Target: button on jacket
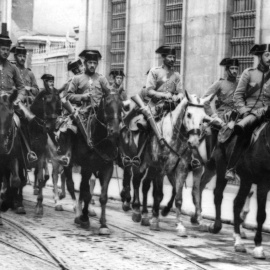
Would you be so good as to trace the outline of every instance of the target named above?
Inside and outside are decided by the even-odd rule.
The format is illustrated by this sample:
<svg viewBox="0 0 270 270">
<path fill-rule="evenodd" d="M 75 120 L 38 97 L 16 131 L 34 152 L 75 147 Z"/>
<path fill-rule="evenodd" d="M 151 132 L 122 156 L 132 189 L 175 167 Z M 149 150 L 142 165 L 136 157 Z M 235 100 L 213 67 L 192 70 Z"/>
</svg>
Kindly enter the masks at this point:
<svg viewBox="0 0 270 270">
<path fill-rule="evenodd" d="M 31 89 L 31 93 L 35 96 L 38 94 L 39 90 L 35 77 L 33 73 L 30 69 L 26 68 L 21 69 L 18 65 L 17 67 L 20 73 L 22 79 L 25 86 L 30 87 L 35 89 Z"/>
</svg>

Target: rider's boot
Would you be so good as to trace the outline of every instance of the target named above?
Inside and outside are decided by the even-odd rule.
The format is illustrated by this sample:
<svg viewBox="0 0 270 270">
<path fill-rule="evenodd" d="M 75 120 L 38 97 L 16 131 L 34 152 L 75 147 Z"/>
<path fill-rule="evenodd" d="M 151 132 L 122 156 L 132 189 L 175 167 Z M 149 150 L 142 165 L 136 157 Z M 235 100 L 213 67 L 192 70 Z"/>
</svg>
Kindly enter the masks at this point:
<svg viewBox="0 0 270 270">
<path fill-rule="evenodd" d="M 131 97 L 131 99 L 137 104 L 140 109 L 141 113 L 145 116 L 150 125 L 158 140 L 161 146 L 164 146 L 164 140 L 163 136 L 162 136 L 159 128 L 156 123 L 149 107 L 144 105 L 144 104 L 140 96 L 138 95 Z"/>
</svg>

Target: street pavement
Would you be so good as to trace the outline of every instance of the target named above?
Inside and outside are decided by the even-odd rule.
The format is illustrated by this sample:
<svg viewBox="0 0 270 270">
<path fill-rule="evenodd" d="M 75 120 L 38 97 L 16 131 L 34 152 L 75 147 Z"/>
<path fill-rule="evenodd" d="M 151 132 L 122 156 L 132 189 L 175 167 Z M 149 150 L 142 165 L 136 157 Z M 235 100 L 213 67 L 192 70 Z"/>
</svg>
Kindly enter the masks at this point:
<svg viewBox="0 0 270 270">
<path fill-rule="evenodd" d="M 222 210 L 222 221 L 226 223 L 233 224 L 233 202 L 239 188 L 240 187 L 228 184 L 223 195 Z M 215 220 L 215 210 L 213 190 L 215 186 L 215 179 L 214 177 L 203 192 L 202 201 L 202 217 L 210 220 Z M 122 187 L 122 170 L 115 166 L 114 175 L 110 182 L 108 192 L 108 197 L 117 200 L 121 200 L 120 194 Z M 195 209 L 192 199 L 192 175 L 189 174 L 186 187 L 183 190 L 183 197 L 182 212 L 183 214 L 192 215 Z M 256 219 L 257 208 L 256 189 L 255 184 L 253 187 L 254 193 L 250 200 L 250 211 L 244 223 L 244 227 L 250 229 L 256 229 L 257 224 Z M 172 191 L 172 187 L 166 178 L 164 181 L 164 188 L 163 190 L 164 196 L 160 206 L 166 206 L 171 197 Z M 268 197 L 266 209 L 267 216 L 262 231 L 270 233 L 270 196 L 268 193 Z M 80 174 L 74 171 L 73 176 L 75 186 L 75 190 L 79 191 L 80 179 Z M 99 182 L 97 179 L 94 191 L 94 195 L 99 195 L 101 191 Z M 148 205 L 152 206 L 153 202 L 152 191 L 152 185 L 148 197 Z M 47 183 L 48 186 L 52 186 L 52 181 L 50 177 Z M 33 174 L 31 172 L 29 176 L 31 183 L 33 180 Z M 140 197 L 142 202 L 142 192 L 140 187 Z M 132 184 L 131 186 L 131 196 L 133 193 Z M 60 186 L 60 180 L 59 182 L 59 188 Z"/>
</svg>

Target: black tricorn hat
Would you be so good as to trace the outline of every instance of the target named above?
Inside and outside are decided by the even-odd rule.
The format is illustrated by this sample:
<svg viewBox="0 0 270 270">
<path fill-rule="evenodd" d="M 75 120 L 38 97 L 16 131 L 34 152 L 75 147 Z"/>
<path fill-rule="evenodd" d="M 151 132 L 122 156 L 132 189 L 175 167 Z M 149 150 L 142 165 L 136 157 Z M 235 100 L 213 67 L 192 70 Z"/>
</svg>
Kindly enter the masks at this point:
<svg viewBox="0 0 270 270">
<path fill-rule="evenodd" d="M 113 74 L 115 74 L 115 70 L 111 70 L 109 74 L 109 76 L 114 76 L 112 77 L 116 76 Z"/>
<path fill-rule="evenodd" d="M 26 55 L 27 53 L 27 51 L 24 46 L 15 46 L 11 48 L 10 52 L 16 54 L 21 54 Z"/>
<path fill-rule="evenodd" d="M 270 52 L 270 44 L 256 44 L 251 48 L 249 53 L 255 55 L 260 55 L 264 53 L 265 52 Z"/>
<path fill-rule="evenodd" d="M 174 46 L 164 45 L 160 47 L 155 51 L 155 52 L 162 55 L 176 55 L 176 48 Z"/>
<path fill-rule="evenodd" d="M 116 71 L 111 71 L 112 74 L 115 79 L 116 76 L 120 76 L 124 77 L 125 75 L 123 71 L 121 70 L 114 70 Z"/>
<path fill-rule="evenodd" d="M 12 42 L 9 36 L 1 34 L 0 35 L 0 46 L 5 46 L 10 47 L 12 43 Z"/>
<path fill-rule="evenodd" d="M 78 60 L 68 62 L 68 66 L 67 67 L 68 71 L 72 71 L 73 69 L 78 68 L 81 64 L 82 66 L 82 62 L 79 58 Z"/>
<path fill-rule="evenodd" d="M 220 63 L 221 66 L 228 66 L 226 67 L 231 66 L 239 66 L 239 60 L 236 58 L 224 58 Z"/>
<path fill-rule="evenodd" d="M 99 51 L 97 50 L 83 50 L 79 55 L 79 57 L 84 58 L 86 60 L 92 60 L 97 61 L 102 58 L 102 57 Z"/>
<path fill-rule="evenodd" d="M 41 79 L 44 80 L 54 80 L 54 76 L 50 74 L 45 74 L 43 75 L 42 75 Z"/>
</svg>

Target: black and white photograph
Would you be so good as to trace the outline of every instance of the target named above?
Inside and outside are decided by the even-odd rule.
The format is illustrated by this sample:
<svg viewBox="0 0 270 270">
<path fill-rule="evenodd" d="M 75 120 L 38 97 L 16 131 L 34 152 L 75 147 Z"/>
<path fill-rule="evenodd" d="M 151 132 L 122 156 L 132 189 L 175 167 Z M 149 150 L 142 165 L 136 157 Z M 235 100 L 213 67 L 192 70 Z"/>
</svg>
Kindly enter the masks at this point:
<svg viewBox="0 0 270 270">
<path fill-rule="evenodd" d="M 251 270 L 270 270 L 270 15 L 270 0 L 0 0 L 0 270 Z"/>
</svg>

